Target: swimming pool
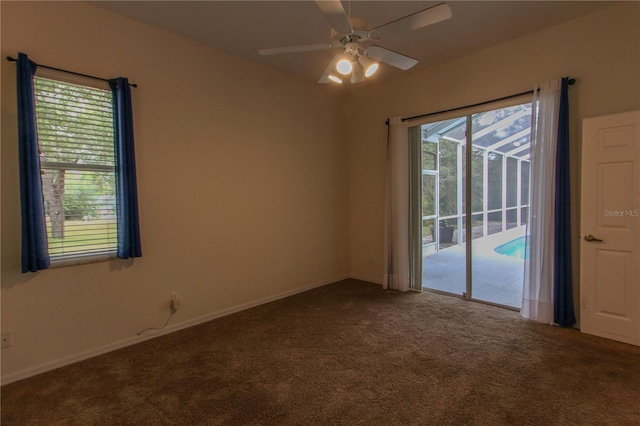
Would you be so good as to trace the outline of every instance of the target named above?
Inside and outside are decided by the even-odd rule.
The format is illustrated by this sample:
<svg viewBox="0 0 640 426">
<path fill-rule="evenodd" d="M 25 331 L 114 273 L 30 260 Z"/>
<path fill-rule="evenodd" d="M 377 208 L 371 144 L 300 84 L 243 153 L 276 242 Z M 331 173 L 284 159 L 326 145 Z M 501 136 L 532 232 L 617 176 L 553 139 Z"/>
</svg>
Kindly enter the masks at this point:
<svg viewBox="0 0 640 426">
<path fill-rule="evenodd" d="M 526 250 L 526 237 L 522 236 L 494 248 L 494 251 L 500 254 L 508 256 L 515 257 L 521 259 L 528 259 L 528 250 Z"/>
</svg>

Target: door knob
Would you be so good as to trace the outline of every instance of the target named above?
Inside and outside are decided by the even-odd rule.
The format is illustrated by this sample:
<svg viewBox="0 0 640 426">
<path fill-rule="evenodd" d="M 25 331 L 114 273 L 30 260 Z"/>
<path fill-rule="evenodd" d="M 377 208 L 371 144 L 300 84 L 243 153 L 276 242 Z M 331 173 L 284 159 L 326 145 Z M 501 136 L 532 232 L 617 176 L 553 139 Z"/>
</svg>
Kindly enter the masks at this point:
<svg viewBox="0 0 640 426">
<path fill-rule="evenodd" d="M 588 242 L 603 242 L 603 240 L 601 239 L 599 239 L 590 234 L 588 234 L 584 236 L 584 240 Z"/>
</svg>

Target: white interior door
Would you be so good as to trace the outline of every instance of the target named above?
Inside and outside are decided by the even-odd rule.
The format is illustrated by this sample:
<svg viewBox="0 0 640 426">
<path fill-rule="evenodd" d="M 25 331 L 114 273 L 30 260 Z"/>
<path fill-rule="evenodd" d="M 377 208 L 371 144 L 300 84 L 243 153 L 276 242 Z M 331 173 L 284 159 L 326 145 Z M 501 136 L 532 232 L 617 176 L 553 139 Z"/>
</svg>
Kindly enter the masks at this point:
<svg viewBox="0 0 640 426">
<path fill-rule="evenodd" d="M 581 328 L 583 332 L 640 346 L 640 145 L 640 111 L 630 112 L 586 119 L 583 121 L 581 217 Z"/>
</svg>

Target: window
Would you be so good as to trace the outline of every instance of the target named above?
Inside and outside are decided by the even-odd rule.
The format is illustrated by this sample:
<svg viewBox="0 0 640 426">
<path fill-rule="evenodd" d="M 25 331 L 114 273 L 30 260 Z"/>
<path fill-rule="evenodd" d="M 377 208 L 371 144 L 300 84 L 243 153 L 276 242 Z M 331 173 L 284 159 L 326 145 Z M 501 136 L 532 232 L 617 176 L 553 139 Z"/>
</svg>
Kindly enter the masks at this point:
<svg viewBox="0 0 640 426">
<path fill-rule="evenodd" d="M 18 137 L 20 169 L 20 186 L 22 245 L 22 273 L 48 269 L 51 263 L 77 263 L 113 257 L 128 259 L 142 256 L 139 222 L 131 92 L 127 78 L 121 77 L 107 80 L 37 64 L 20 52 L 16 61 Z"/>
<path fill-rule="evenodd" d="M 48 250 L 52 262 L 64 260 L 100 256 L 115 256 L 117 243 L 116 198 L 113 104 L 112 93 L 106 81 L 100 88 L 36 76 L 34 80 L 36 123 L 38 137 Z"/>
</svg>

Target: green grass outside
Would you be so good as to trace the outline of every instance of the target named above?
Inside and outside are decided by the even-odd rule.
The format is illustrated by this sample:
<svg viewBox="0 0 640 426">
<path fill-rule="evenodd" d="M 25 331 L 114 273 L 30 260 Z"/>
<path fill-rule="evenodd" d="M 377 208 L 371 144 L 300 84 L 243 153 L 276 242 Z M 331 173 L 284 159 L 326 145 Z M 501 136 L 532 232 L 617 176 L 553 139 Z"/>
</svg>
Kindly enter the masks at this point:
<svg viewBox="0 0 640 426">
<path fill-rule="evenodd" d="M 47 217 L 47 228 L 50 256 L 60 256 L 76 254 L 81 254 L 89 252 L 101 252 L 115 250 L 117 241 L 116 233 L 117 225 L 115 219 L 97 219 L 85 221 L 81 220 L 69 220 L 65 221 L 64 232 L 64 238 L 53 238 L 51 235 L 51 229 L 50 222 Z"/>
</svg>

